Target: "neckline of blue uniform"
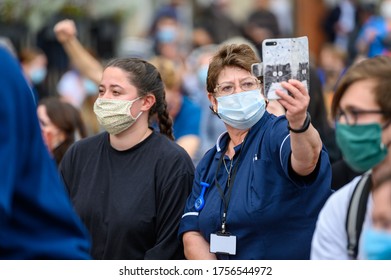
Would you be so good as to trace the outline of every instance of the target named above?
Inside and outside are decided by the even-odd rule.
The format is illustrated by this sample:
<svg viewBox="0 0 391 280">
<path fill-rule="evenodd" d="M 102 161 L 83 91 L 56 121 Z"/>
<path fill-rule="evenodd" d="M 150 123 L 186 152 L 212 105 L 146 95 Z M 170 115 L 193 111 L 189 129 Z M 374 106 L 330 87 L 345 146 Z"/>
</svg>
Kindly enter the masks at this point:
<svg viewBox="0 0 391 280">
<path fill-rule="evenodd" d="M 215 159 L 219 159 L 221 157 L 221 153 L 225 151 L 226 151 L 226 147 L 228 144 L 230 138 L 228 132 L 224 131 L 218 138 L 216 142 L 216 148 L 217 152 L 215 154 Z M 262 129 L 267 120 L 271 117 L 271 114 L 266 111 L 262 117 L 254 126 L 250 128 L 247 135 L 246 136 L 247 139 L 251 139 L 255 133 L 256 134 L 260 129 Z M 239 150 L 240 150 L 243 143 L 243 142 L 238 145 L 234 147 L 235 153 L 236 155 Z"/>
</svg>

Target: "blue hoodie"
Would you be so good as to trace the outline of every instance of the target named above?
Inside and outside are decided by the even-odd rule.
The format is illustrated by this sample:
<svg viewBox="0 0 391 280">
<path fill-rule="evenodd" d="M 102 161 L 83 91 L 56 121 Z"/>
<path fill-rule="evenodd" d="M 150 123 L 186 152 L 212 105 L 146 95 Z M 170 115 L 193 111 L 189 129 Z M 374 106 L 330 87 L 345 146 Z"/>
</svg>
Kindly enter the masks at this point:
<svg viewBox="0 0 391 280">
<path fill-rule="evenodd" d="M 41 134 L 32 93 L 24 78 L 19 65 L 15 58 L 6 50 L 0 46 L 0 173 L 0 259 L 89 259 L 90 240 L 88 234 L 81 221 L 75 213 L 58 173 L 55 163 L 51 158 L 44 144 Z"/>
</svg>

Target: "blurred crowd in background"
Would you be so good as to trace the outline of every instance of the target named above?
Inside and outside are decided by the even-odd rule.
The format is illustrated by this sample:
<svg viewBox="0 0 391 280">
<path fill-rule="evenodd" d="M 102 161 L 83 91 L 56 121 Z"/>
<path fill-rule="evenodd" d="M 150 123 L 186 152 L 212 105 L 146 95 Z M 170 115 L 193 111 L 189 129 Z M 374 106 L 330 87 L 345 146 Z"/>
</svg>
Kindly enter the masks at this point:
<svg viewBox="0 0 391 280">
<path fill-rule="evenodd" d="M 154 61 L 165 81 L 170 114 L 174 121 L 174 135 L 179 144 L 181 138 L 191 134 L 184 142 L 195 164 L 207 149 L 214 145 L 218 135 L 224 130 L 224 126 L 210 111 L 205 86 L 206 76 L 209 58 L 220 44 L 227 42 L 248 42 L 262 57 L 262 40 L 270 38 L 304 36 L 298 32 L 297 14 L 306 19 L 308 14 L 300 12 L 304 5 L 314 5 L 313 1 L 278 0 L 198 0 L 100 1 L 40 0 L 32 1 L 0 0 L 0 42 L 10 48 L 19 59 L 27 79 L 33 88 L 37 105 L 46 104 L 44 98 L 55 97 L 70 104 L 78 110 L 85 127 L 76 133 L 76 140 L 85 135 L 93 135 L 101 131 L 92 110 L 98 89 L 97 83 L 82 74 L 71 62 L 54 32 L 54 25 L 64 19 L 71 19 L 76 23 L 78 39 L 93 57 L 103 65 L 111 58 L 132 56 Z M 310 109 L 313 121 L 329 151 L 331 161 L 336 162 L 342 157 L 335 143 L 333 121 L 329 116 L 331 102 L 336 83 L 349 65 L 364 58 L 382 54 L 388 55 L 391 49 L 391 37 L 389 32 L 391 19 L 391 5 L 389 0 L 379 1 L 361 0 L 319 0 L 317 4 L 323 6 L 323 13 L 315 24 L 319 34 L 317 41 L 321 38 L 320 48 L 315 53 L 311 48 L 312 40 L 310 35 L 311 64 Z M 181 107 L 184 103 L 194 116 L 191 129 L 187 119 L 181 119 Z M 49 135 L 49 141 L 57 142 Z"/>
</svg>

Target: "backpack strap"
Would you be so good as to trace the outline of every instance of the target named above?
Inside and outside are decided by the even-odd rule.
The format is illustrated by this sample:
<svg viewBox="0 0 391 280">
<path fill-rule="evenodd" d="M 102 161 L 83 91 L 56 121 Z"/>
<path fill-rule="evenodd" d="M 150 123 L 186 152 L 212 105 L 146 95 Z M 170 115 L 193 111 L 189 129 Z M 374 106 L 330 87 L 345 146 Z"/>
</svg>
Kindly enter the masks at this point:
<svg viewBox="0 0 391 280">
<path fill-rule="evenodd" d="M 346 220 L 347 242 L 348 240 L 347 248 L 349 256 L 353 259 L 357 259 L 359 241 L 366 212 L 368 199 L 372 184 L 371 177 L 371 170 L 370 170 L 363 174 L 356 186 L 351 197 L 347 214 Z"/>
</svg>

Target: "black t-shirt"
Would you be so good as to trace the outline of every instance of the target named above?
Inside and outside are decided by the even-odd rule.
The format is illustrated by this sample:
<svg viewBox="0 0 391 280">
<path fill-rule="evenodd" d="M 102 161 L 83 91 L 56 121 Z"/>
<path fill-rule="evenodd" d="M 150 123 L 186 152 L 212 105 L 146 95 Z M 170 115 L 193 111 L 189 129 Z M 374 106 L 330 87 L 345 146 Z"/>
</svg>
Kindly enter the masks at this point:
<svg viewBox="0 0 391 280">
<path fill-rule="evenodd" d="M 184 259 L 183 248 L 177 237 L 178 226 L 183 211 L 185 202 L 190 192 L 194 176 L 194 167 L 190 158 L 184 149 L 161 134 L 154 132 L 145 140 L 128 150 L 118 151 L 111 147 L 108 133 L 104 133 L 76 142 L 65 155 L 60 167 L 61 173 L 75 208 L 91 235 L 92 239 L 92 255 L 94 259 Z"/>
</svg>

